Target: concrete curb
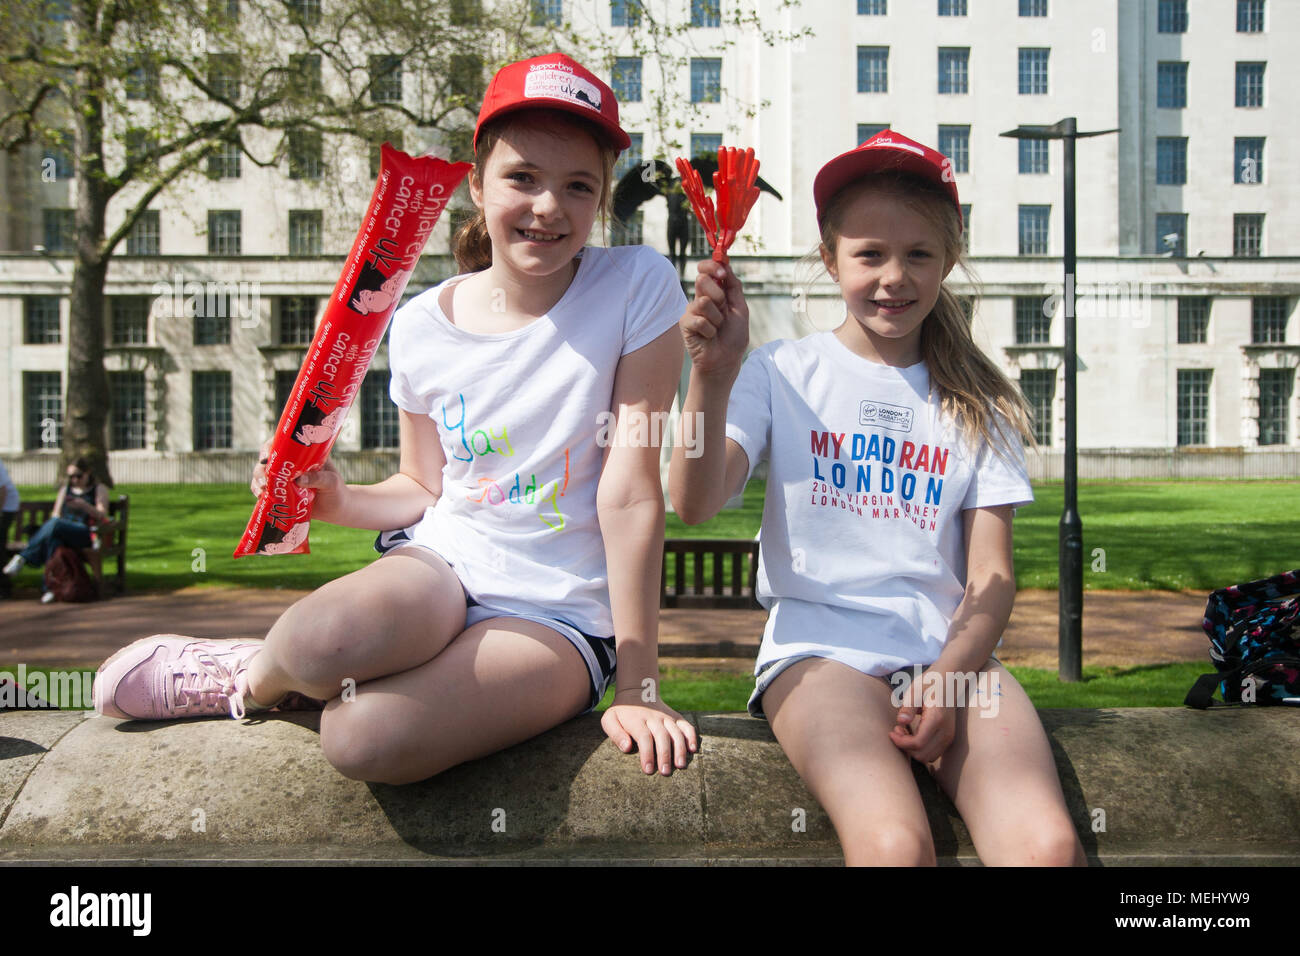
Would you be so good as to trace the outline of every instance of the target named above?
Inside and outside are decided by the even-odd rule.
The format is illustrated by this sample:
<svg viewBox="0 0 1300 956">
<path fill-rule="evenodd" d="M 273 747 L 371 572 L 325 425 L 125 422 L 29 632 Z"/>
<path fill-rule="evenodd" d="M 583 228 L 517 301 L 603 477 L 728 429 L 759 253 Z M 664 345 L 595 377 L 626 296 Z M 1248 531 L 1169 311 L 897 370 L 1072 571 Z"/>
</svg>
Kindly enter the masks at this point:
<svg viewBox="0 0 1300 956">
<path fill-rule="evenodd" d="M 0 862 L 310 862 L 479 863 L 536 862 L 836 863 L 841 859 L 833 830 L 763 723 L 739 714 L 691 714 L 703 738 L 700 755 L 670 778 L 645 776 L 606 740 L 595 715 L 574 720 L 532 741 L 418 784 L 396 787 L 348 781 L 326 764 L 316 738 L 318 714 L 296 714 L 244 721 L 121 722 L 64 712 L 19 712 L 0 715 Z M 1286 708 L 1170 709 L 1042 710 L 1073 817 L 1090 858 L 1109 864 L 1300 863 L 1300 763 L 1300 721 Z M 974 862 L 970 838 L 951 804 L 917 768 L 939 854 L 945 862 Z M 792 829 L 800 808 L 805 811 L 806 832 Z M 1104 811 L 1105 831 L 1093 832 L 1098 811 Z"/>
</svg>

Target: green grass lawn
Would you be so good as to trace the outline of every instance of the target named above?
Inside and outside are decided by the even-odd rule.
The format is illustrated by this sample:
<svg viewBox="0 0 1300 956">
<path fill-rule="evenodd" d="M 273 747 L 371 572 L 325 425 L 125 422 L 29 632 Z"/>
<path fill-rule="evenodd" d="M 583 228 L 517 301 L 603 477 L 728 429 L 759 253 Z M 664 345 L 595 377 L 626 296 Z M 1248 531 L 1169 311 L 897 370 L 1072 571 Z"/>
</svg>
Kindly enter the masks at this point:
<svg viewBox="0 0 1300 956">
<path fill-rule="evenodd" d="M 1300 483 L 1264 481 L 1214 482 L 1121 482 L 1081 484 L 1080 511 L 1084 525 L 1085 586 L 1090 589 L 1211 589 L 1300 567 Z M 373 560 L 374 533 L 313 523 L 310 556 L 230 558 L 251 513 L 254 500 L 243 485 L 139 485 L 119 487 L 133 499 L 129 536 L 129 585 L 132 590 L 170 590 L 188 586 L 313 588 Z M 1019 587 L 1056 588 L 1057 582 L 1058 526 L 1064 489 L 1060 482 L 1035 485 L 1036 502 L 1020 511 L 1016 521 L 1015 558 Z M 744 494 L 744 508 L 725 510 L 710 522 L 688 527 L 670 513 L 666 532 L 669 537 L 753 538 L 761 521 L 764 484 L 752 481 Z M 50 489 L 21 488 L 24 497 L 53 497 Z"/>
</svg>

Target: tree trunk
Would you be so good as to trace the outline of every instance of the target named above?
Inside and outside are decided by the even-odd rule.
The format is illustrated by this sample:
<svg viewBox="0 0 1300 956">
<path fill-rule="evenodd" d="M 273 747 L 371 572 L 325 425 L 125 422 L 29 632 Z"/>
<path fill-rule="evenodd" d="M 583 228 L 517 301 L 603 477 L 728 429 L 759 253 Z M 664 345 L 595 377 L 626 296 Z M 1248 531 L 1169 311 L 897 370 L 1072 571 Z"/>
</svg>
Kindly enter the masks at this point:
<svg viewBox="0 0 1300 956">
<path fill-rule="evenodd" d="M 104 289 L 108 263 L 104 248 L 107 196 L 103 181 L 104 128 L 103 103 L 96 92 L 104 88 L 103 76 L 89 66 L 79 69 L 79 88 L 82 92 L 72 104 L 76 130 L 74 173 L 76 180 L 75 234 L 76 252 L 71 289 L 65 419 L 61 445 L 61 472 L 76 458 L 84 458 L 101 482 L 113 486 L 107 458 L 107 422 L 110 399 L 107 374 L 104 367 Z M 89 12 L 77 4 L 78 27 L 88 30 L 93 20 Z"/>
</svg>

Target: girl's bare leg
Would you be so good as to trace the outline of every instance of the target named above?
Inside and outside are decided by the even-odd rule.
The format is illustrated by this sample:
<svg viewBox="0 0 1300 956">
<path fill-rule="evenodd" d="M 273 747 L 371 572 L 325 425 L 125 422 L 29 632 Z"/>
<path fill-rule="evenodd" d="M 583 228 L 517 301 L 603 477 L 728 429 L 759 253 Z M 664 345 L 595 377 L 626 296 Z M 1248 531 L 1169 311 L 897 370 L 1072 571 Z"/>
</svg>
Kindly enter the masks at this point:
<svg viewBox="0 0 1300 956">
<path fill-rule="evenodd" d="M 454 572 L 439 556 L 421 548 L 404 546 L 359 570 L 330 582 L 286 610 L 267 635 L 265 647 L 249 662 L 249 693 L 261 704 L 272 704 L 291 690 L 324 700 L 339 696 L 349 678 L 356 684 L 409 669 L 432 659 L 465 628 L 466 596 Z"/>
<path fill-rule="evenodd" d="M 493 618 L 475 624 L 451 641 L 435 658 L 405 671 L 359 685 L 354 700 L 332 699 L 321 717 L 321 742 L 327 760 L 346 776 L 366 781 L 399 784 L 425 779 L 457 764 L 491 754 L 535 736 L 577 715 L 589 705 L 591 680 L 581 655 L 566 638 L 547 626 L 516 618 Z"/>
<path fill-rule="evenodd" d="M 847 865 L 935 865 L 935 853 L 928 819 L 907 757 L 890 741 L 889 732 L 897 720 L 890 687 L 882 678 L 870 677 L 838 662 L 815 658 L 797 662 L 778 676 L 761 699 L 774 733 L 795 769 L 830 817 L 841 842 Z"/>
<path fill-rule="evenodd" d="M 958 707 L 954 742 L 935 764 L 935 780 L 950 795 L 968 828 L 981 861 L 988 865 L 1086 865 L 1086 858 L 1066 806 L 1054 757 L 1034 706 L 1019 684 L 1001 665 L 991 660 L 981 671 L 991 698 L 982 693 L 972 706 Z"/>
</svg>

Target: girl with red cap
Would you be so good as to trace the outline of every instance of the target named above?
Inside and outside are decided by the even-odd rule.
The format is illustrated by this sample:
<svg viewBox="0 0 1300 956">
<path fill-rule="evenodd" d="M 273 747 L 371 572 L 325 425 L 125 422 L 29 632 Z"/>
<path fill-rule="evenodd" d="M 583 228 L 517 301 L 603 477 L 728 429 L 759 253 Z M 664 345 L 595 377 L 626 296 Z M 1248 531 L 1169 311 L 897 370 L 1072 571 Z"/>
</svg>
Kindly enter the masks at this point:
<svg viewBox="0 0 1300 956">
<path fill-rule="evenodd" d="M 697 745 L 695 730 L 657 694 L 657 619 L 664 512 L 657 435 L 624 440 L 638 422 L 659 422 L 673 399 L 683 354 L 677 324 L 685 303 L 675 270 L 664 257 L 645 247 L 590 248 L 586 238 L 608 208 L 614 160 L 630 144 L 609 86 L 566 55 L 554 54 L 506 66 L 491 81 L 480 112 L 469 191 L 479 214 L 458 233 L 454 252 L 463 273 L 418 296 L 396 314 L 390 334 L 391 395 L 401 412 L 400 473 L 375 486 L 348 486 L 331 465 L 298 480 L 316 491 L 314 518 L 379 531 L 379 560 L 318 590 L 286 611 L 263 642 L 200 641 L 167 635 L 138 642 L 105 662 L 94 688 L 100 714 L 145 719 L 213 715 L 275 705 L 292 692 L 327 701 L 321 720 L 321 744 L 329 761 L 347 776 L 391 784 L 419 780 L 527 739 L 596 706 L 617 674 L 617 691 L 601 725 L 625 753 L 636 749 L 647 774 L 683 767 Z M 258 494 L 267 476 L 259 465 L 252 488 Z"/>
<path fill-rule="evenodd" d="M 742 362 L 748 339 L 748 312 L 740 282 L 725 264 L 700 263 L 695 294 L 680 323 L 693 366 L 683 413 L 702 415 L 703 455 L 689 459 L 675 448 L 669 478 L 676 513 L 689 523 L 709 519 L 740 489 L 761 459 L 769 462 L 758 580 L 759 599 L 769 610 L 749 711 L 766 719 L 794 766 L 832 819 L 849 864 L 933 865 L 935 844 L 909 762 L 920 761 L 957 804 L 982 861 L 989 864 L 1078 864 L 1084 861 L 1044 731 L 1025 692 L 993 655 L 1015 598 L 1011 532 L 1014 507 L 1032 500 L 1021 441 L 1030 437 L 1025 405 L 1017 389 L 972 342 L 968 314 L 943 281 L 962 258 L 962 216 L 951 166 L 941 154 L 889 130 L 824 165 L 814 184 L 822 263 L 840 288 L 846 316 L 835 331 L 764 345 Z"/>
</svg>

